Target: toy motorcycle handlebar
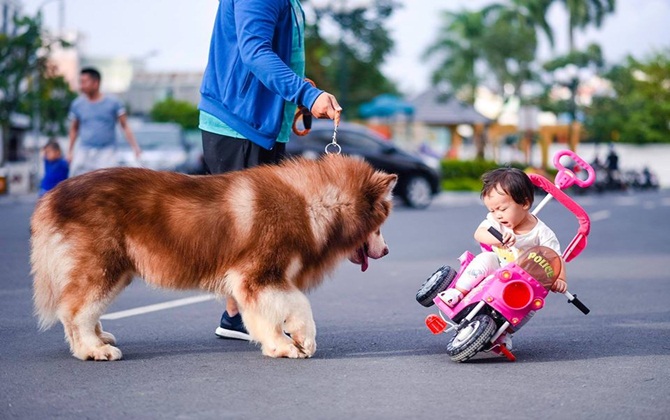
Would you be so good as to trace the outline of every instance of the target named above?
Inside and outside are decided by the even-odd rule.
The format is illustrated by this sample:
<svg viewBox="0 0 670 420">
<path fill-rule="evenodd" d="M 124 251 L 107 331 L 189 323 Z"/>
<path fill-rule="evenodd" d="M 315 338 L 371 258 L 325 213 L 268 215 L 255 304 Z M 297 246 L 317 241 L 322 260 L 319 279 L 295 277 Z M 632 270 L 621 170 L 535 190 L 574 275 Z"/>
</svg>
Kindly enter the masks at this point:
<svg viewBox="0 0 670 420">
<path fill-rule="evenodd" d="M 569 292 L 567 291 L 563 294 L 568 298 L 568 302 L 571 303 L 577 307 L 583 314 L 587 315 L 590 311 L 590 309 L 583 304 L 577 297 L 577 295 L 573 295 Z"/>
<path fill-rule="evenodd" d="M 562 190 L 567 188 L 575 184 L 582 188 L 587 188 L 595 182 L 596 175 L 594 169 L 585 161 L 574 152 L 566 149 L 560 151 L 554 155 L 553 162 L 558 171 L 554 181 L 555 185 Z M 575 164 L 574 168 L 580 168 L 586 171 L 588 175 L 585 180 L 579 179 L 575 174 L 574 170 L 566 168 L 561 164 L 560 159 L 564 156 L 568 156 Z"/>
</svg>

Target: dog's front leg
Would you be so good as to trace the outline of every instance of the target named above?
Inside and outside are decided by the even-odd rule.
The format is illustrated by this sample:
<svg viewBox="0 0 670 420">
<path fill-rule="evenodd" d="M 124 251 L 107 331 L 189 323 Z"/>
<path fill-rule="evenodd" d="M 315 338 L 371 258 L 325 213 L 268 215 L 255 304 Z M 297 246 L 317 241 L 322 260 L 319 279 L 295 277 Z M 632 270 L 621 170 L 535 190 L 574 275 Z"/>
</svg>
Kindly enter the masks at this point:
<svg viewBox="0 0 670 420">
<path fill-rule="evenodd" d="M 299 291 L 295 291 L 291 303 L 291 308 L 284 323 L 284 331 L 291 337 L 295 344 L 306 357 L 312 357 L 316 350 L 316 328 L 310 304 L 306 296 Z"/>
<path fill-rule="evenodd" d="M 253 340 L 259 342 L 262 347 L 263 354 L 270 357 L 305 358 L 310 357 L 314 352 L 316 347 L 314 341 L 315 329 L 308 301 L 302 293 L 296 290 L 289 291 L 272 289 L 267 289 L 255 296 L 254 302 L 243 302 L 242 309 L 243 321 Z M 284 320 L 293 320 L 287 329 Z M 287 333 L 300 339 L 289 338 L 284 332 L 285 328 Z M 298 322 L 304 319 L 306 313 L 308 321 Z"/>
</svg>

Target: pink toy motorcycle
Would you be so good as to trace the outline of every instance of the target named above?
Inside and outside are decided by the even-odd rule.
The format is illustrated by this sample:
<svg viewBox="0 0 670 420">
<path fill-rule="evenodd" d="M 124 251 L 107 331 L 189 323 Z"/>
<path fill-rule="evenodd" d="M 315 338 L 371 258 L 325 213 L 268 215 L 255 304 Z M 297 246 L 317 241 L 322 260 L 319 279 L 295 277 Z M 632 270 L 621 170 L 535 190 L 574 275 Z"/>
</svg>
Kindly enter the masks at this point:
<svg viewBox="0 0 670 420">
<path fill-rule="evenodd" d="M 433 334 L 454 332 L 447 346 L 447 352 L 453 361 L 459 362 L 466 361 L 481 351 L 490 351 L 503 355 L 512 362 L 516 359 L 511 350 L 509 335 L 519 330 L 544 304 L 545 299 L 561 269 L 560 256 L 548 247 L 534 247 L 519 255 L 515 261 L 504 266 L 485 278 L 456 304 L 451 308 L 442 297 L 447 289 L 454 287 L 456 281 L 475 256 L 469 251 L 464 252 L 459 259 L 461 268 L 457 272 L 449 266 L 443 266 L 427 279 L 417 293 L 416 300 L 426 308 L 435 304 L 439 310 L 439 315 L 431 314 L 425 320 L 426 325 Z M 579 223 L 578 232 L 562 254 L 564 262 L 572 261 L 586 247 L 590 226 L 590 220 L 586 212 L 561 190 L 576 185 L 585 189 L 595 181 L 595 173 L 592 167 L 573 152 L 565 150 L 555 154 L 553 162 L 558 171 L 554 185 L 544 177 L 536 174 L 529 175 L 533 184 L 547 192 L 546 196 L 531 213 L 536 215 L 553 197 L 575 215 Z M 586 314 L 590 311 L 576 296 L 566 291 L 567 300 Z M 564 167 L 559 160 L 564 156 L 568 157 L 575 163 L 572 170 Z M 489 231 L 502 243 L 502 235 L 492 227 Z M 580 170 L 586 171 L 587 179 L 580 179 L 574 173 Z"/>
</svg>

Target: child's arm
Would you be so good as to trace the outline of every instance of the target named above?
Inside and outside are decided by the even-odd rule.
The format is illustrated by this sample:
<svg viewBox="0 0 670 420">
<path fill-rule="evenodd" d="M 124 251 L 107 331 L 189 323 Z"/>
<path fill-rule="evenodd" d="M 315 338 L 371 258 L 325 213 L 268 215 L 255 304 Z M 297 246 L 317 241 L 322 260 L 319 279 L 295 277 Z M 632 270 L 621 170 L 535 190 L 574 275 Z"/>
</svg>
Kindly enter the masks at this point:
<svg viewBox="0 0 670 420">
<path fill-rule="evenodd" d="M 553 292 L 560 293 L 565 293 L 567 290 L 566 275 L 565 264 L 563 258 L 559 258 L 561 265 L 560 272 L 558 278 L 554 282 L 551 289 Z"/>
<path fill-rule="evenodd" d="M 496 238 L 488 231 L 488 227 L 484 227 L 480 226 L 476 230 L 474 234 L 474 239 L 478 242 L 486 245 L 495 246 L 499 246 L 501 245 L 497 238 Z"/>
<path fill-rule="evenodd" d="M 503 239 L 502 243 L 494 236 L 488 231 L 489 227 L 484 227 L 480 225 L 475 231 L 474 238 L 480 243 L 491 246 L 495 246 L 499 248 L 503 247 L 508 248 L 512 247 L 516 243 L 516 238 L 513 233 L 509 232 L 510 231 L 501 232 Z"/>
</svg>

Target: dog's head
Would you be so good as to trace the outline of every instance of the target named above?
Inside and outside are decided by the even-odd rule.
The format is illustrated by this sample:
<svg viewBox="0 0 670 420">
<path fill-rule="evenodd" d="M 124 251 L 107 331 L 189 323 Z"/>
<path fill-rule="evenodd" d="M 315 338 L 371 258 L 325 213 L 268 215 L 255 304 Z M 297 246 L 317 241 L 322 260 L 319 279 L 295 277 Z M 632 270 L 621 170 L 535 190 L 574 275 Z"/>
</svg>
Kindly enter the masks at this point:
<svg viewBox="0 0 670 420">
<path fill-rule="evenodd" d="M 364 200 L 368 206 L 364 210 L 365 216 L 370 222 L 372 229 L 368 228 L 364 241 L 355 250 L 349 257 L 350 262 L 361 265 L 361 271 L 366 271 L 368 267 L 368 258 L 377 259 L 389 254 L 389 249 L 381 232 L 381 225 L 389 215 L 391 210 L 393 197 L 392 192 L 397 182 L 397 175 L 384 173 L 379 171 L 375 171 L 364 189 Z"/>
<path fill-rule="evenodd" d="M 356 249 L 349 259 L 353 263 L 361 265 L 361 271 L 366 271 L 368 267 L 368 259 L 370 258 L 377 259 L 389 254 L 389 249 L 379 228 L 378 230 L 369 235 L 366 241 L 361 246 Z"/>
</svg>

